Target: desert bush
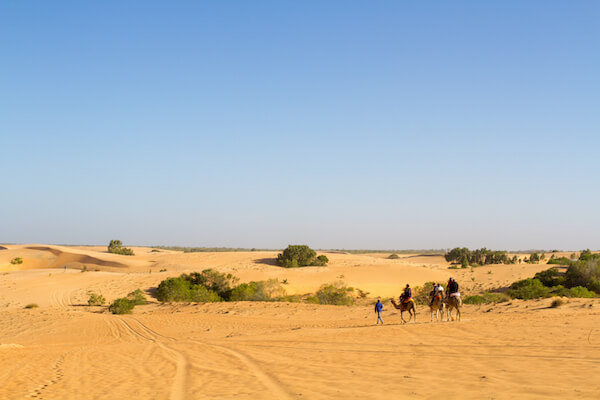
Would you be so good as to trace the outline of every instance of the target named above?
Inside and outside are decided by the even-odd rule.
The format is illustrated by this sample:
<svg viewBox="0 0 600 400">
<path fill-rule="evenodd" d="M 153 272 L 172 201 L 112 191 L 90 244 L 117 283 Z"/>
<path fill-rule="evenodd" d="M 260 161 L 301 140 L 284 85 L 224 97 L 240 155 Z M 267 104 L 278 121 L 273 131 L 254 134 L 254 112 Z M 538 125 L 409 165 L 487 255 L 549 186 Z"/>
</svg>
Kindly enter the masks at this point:
<svg viewBox="0 0 600 400">
<path fill-rule="evenodd" d="M 134 305 L 143 305 L 147 304 L 147 301 L 145 295 L 139 288 L 132 292 L 131 292 L 127 295 L 127 299 L 128 299 L 134 303 Z"/>
<path fill-rule="evenodd" d="M 578 261 L 571 263 L 565 275 L 565 286 L 570 287 L 582 286 L 597 293 L 600 293 L 600 259 L 596 258 L 589 258 L 587 259 Z"/>
<path fill-rule="evenodd" d="M 470 296 L 466 296 L 462 303 L 476 305 L 485 304 L 486 302 L 483 296 L 479 295 L 474 295 Z"/>
<path fill-rule="evenodd" d="M 528 263 L 535 264 L 535 263 L 539 263 L 540 259 L 540 255 L 536 252 L 535 252 L 531 254 L 529 258 Z"/>
<path fill-rule="evenodd" d="M 212 302 L 219 302 L 224 300 L 215 292 L 206 288 L 206 287 L 199 285 L 192 285 L 190 289 L 190 301 L 195 302 L 207 303 Z"/>
<path fill-rule="evenodd" d="M 550 307 L 553 308 L 557 308 L 561 306 L 565 303 L 563 299 L 558 298 L 558 299 L 553 300 Z"/>
<path fill-rule="evenodd" d="M 543 297 L 551 297 L 551 291 L 549 287 L 544 286 L 540 280 L 535 278 L 529 278 L 527 279 L 515 282 L 511 285 L 508 291 L 508 295 L 513 298 L 524 299 L 533 299 Z"/>
<path fill-rule="evenodd" d="M 386 258 L 391 259 L 396 259 L 400 258 L 398 254 L 394 253 L 393 253 Z"/>
<path fill-rule="evenodd" d="M 162 302 L 175 301 L 189 301 L 191 294 L 191 283 L 187 280 L 180 277 L 175 278 L 169 278 L 161 282 L 158 287 L 156 292 L 156 296 L 158 300 Z"/>
<path fill-rule="evenodd" d="M 21 264 L 23 263 L 23 259 L 20 257 L 15 257 L 17 258 L 13 258 L 10 262 L 14 265 Z"/>
<path fill-rule="evenodd" d="M 317 256 L 315 261 L 314 261 L 312 265 L 315 266 L 326 266 L 329 261 L 327 257 L 324 255 L 321 255 Z"/>
<path fill-rule="evenodd" d="M 264 281 L 254 281 L 246 283 L 242 283 L 233 289 L 230 298 L 231 301 L 273 301 L 285 296 L 285 291 L 276 278 Z"/>
<path fill-rule="evenodd" d="M 500 303 L 508 301 L 510 298 L 509 296 L 503 293 L 486 292 L 480 295 L 467 296 L 463 302 L 466 304 L 473 304 L 477 305 L 481 304 Z"/>
<path fill-rule="evenodd" d="M 114 314 L 130 314 L 132 311 L 135 305 L 132 301 L 126 298 L 119 298 L 114 301 L 109 307 L 109 311 Z"/>
<path fill-rule="evenodd" d="M 329 284 L 322 285 L 315 295 L 317 302 L 313 297 L 312 301 L 319 304 L 340 305 L 350 305 L 354 304 L 354 298 L 352 295 L 354 288 L 345 286 L 343 282 L 340 281 Z"/>
<path fill-rule="evenodd" d="M 591 252 L 590 249 L 585 249 L 587 250 L 582 250 L 579 256 L 579 261 L 585 261 L 596 260 L 600 259 L 600 254 Z"/>
<path fill-rule="evenodd" d="M 188 279 L 186 279 L 187 275 L 183 275 L 176 278 L 169 278 L 161 282 L 158 287 L 156 293 L 157 299 L 162 302 L 176 301 L 199 302 L 215 302 L 220 301 L 223 299 L 215 292 L 202 285 L 194 284 Z"/>
<path fill-rule="evenodd" d="M 134 254 L 133 250 L 129 248 L 122 247 L 122 242 L 119 240 L 111 240 L 108 246 L 108 252 L 110 253 L 124 255 L 129 255 L 133 256 Z"/>
<path fill-rule="evenodd" d="M 569 258 L 565 257 L 554 257 L 554 255 L 553 254 L 549 260 L 548 260 L 547 264 L 556 265 L 570 265 L 571 261 Z"/>
<path fill-rule="evenodd" d="M 593 298 L 597 296 L 595 292 L 591 291 L 584 287 L 578 286 L 570 288 L 566 288 L 562 285 L 558 285 L 551 288 L 552 295 L 565 297 L 586 298 Z"/>
<path fill-rule="evenodd" d="M 288 245 L 288 247 L 278 254 L 277 260 L 277 264 L 283 267 L 290 268 L 309 266 L 323 266 L 327 264 L 328 260 L 326 256 L 316 256 L 316 252 L 305 245 Z"/>
<path fill-rule="evenodd" d="M 565 278 L 564 274 L 560 273 L 556 268 L 550 268 L 550 269 L 536 273 L 534 277 L 535 278 L 540 280 L 544 286 L 551 286 L 564 285 L 566 279 Z"/>
<path fill-rule="evenodd" d="M 38 304 L 34 303 L 29 303 L 31 304 L 28 304 L 23 308 L 28 309 L 37 308 L 39 307 Z"/>
<path fill-rule="evenodd" d="M 218 294 L 222 299 L 228 300 L 231 294 L 232 288 L 237 282 L 239 279 L 231 274 L 221 273 L 213 269 L 206 269 L 199 273 L 195 272 L 188 275 L 186 274 L 181 275 L 181 278 L 189 281 L 193 285 L 200 285 Z"/>
<path fill-rule="evenodd" d="M 106 300 L 103 295 L 94 293 L 95 292 L 90 292 L 89 294 L 88 305 L 91 306 L 100 306 L 105 304 Z"/>
</svg>

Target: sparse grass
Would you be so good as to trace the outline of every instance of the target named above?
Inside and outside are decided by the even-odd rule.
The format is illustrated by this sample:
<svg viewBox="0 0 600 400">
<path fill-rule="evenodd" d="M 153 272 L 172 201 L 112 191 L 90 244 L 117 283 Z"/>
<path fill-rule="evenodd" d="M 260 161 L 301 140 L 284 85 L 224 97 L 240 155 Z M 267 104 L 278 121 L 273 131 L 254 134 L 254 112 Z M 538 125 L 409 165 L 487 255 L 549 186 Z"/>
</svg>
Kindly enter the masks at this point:
<svg viewBox="0 0 600 400">
<path fill-rule="evenodd" d="M 128 299 L 134 303 L 134 305 L 143 305 L 147 304 L 147 301 L 145 295 L 139 288 L 134 291 L 130 293 L 127 295 L 127 299 Z"/>
<path fill-rule="evenodd" d="M 557 308 L 565 304 L 565 301 L 563 299 L 558 298 L 554 300 L 553 300 L 550 306 L 552 308 Z"/>
<path fill-rule="evenodd" d="M 15 257 L 17 258 L 13 258 L 10 262 L 14 265 L 23 264 L 23 259 L 20 257 Z"/>
<path fill-rule="evenodd" d="M 89 294 L 88 305 L 91 306 L 100 306 L 105 304 L 106 300 L 103 295 L 94 293 L 95 292 L 90 292 Z"/>
<path fill-rule="evenodd" d="M 39 307 L 38 304 L 34 303 L 29 303 L 31 304 L 28 304 L 23 308 L 28 309 L 37 308 Z"/>
</svg>

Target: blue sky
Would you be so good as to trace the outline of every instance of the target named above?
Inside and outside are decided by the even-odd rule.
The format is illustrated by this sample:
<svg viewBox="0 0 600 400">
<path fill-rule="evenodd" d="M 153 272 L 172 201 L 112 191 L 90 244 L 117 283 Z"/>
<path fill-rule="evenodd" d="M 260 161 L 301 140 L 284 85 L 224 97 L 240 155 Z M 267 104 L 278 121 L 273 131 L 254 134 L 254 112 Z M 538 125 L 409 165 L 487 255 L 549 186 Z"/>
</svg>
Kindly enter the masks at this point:
<svg viewBox="0 0 600 400">
<path fill-rule="evenodd" d="M 128 244 L 156 244 L 277 248 L 300 242 L 319 248 L 446 248 L 458 246 L 518 249 L 600 249 L 599 174 L 600 106 L 600 3 L 594 1 L 416 2 L 313 1 L 277 2 L 30 1 L 0 4 L 0 135 L 1 141 L 0 242 L 102 244 L 117 238 Z"/>
</svg>

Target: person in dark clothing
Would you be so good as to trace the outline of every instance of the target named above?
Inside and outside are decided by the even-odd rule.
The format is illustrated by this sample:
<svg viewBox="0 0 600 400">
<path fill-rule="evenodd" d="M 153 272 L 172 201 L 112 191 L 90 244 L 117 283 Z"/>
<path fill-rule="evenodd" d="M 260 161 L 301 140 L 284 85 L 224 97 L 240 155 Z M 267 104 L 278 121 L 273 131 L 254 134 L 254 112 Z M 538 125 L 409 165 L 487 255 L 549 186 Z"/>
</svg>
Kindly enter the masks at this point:
<svg viewBox="0 0 600 400">
<path fill-rule="evenodd" d="M 450 297 L 452 294 L 457 293 L 458 293 L 459 289 L 459 286 L 455 279 L 451 278 L 450 277 L 448 284 L 447 296 Z"/>
<path fill-rule="evenodd" d="M 407 284 L 402 295 L 401 296 L 400 300 L 403 302 L 407 302 L 411 297 L 412 299 L 412 291 L 409 285 L 410 284 Z"/>
<path fill-rule="evenodd" d="M 383 308 L 383 304 L 380 301 L 380 299 L 377 299 L 377 303 L 375 305 L 375 312 L 376 312 L 378 317 L 377 322 L 378 325 L 381 320 L 381 324 L 383 324 L 382 315 Z"/>
</svg>

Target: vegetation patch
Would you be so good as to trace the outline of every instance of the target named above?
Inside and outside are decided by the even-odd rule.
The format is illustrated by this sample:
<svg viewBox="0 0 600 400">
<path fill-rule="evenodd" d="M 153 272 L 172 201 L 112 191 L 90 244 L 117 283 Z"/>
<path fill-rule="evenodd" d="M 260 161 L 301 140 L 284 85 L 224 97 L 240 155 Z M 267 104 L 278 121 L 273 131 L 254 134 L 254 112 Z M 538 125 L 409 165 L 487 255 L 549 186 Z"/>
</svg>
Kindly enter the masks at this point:
<svg viewBox="0 0 600 400">
<path fill-rule="evenodd" d="M 114 301 L 109 307 L 109 311 L 114 314 L 130 314 L 132 311 L 135 305 L 132 301 L 126 298 L 119 298 Z"/>
<path fill-rule="evenodd" d="M 229 300 L 232 301 L 274 301 L 285 296 L 285 290 L 278 281 L 277 279 L 270 279 L 265 281 L 254 281 L 246 283 L 243 283 L 237 286 L 232 290 Z"/>
<path fill-rule="evenodd" d="M 14 265 L 23 264 L 23 259 L 20 257 L 15 257 L 17 258 L 13 258 L 10 262 Z"/>
<path fill-rule="evenodd" d="M 122 242 L 119 240 L 111 240 L 108 246 L 108 252 L 110 253 L 124 255 L 132 256 L 135 254 L 134 253 L 132 249 L 123 247 Z"/>
<path fill-rule="evenodd" d="M 391 259 L 398 259 L 400 258 L 398 254 L 394 253 L 393 253 L 386 258 Z"/>
<path fill-rule="evenodd" d="M 308 298 L 307 301 L 311 303 L 333 305 L 353 305 L 355 301 L 354 295 L 353 297 L 354 288 L 345 286 L 345 285 L 341 280 L 336 282 L 322 285 L 315 295 Z"/>
<path fill-rule="evenodd" d="M 466 296 L 463 302 L 466 304 L 471 304 L 478 305 L 483 304 L 500 303 L 505 302 L 510 300 L 510 297 L 506 294 L 502 293 L 486 292 L 479 295 Z"/>
<path fill-rule="evenodd" d="M 134 291 L 130 293 L 127 295 L 127 299 L 128 299 L 134 303 L 134 305 L 143 305 L 147 304 L 147 300 L 143 292 L 142 292 L 139 288 Z"/>
<path fill-rule="evenodd" d="M 100 306 L 105 304 L 106 300 L 104 296 L 103 295 L 92 292 L 89 293 L 88 304 L 90 306 Z"/>
<path fill-rule="evenodd" d="M 550 306 L 552 308 L 557 308 L 565 304 L 564 300 L 560 299 L 557 299 L 553 300 Z"/>
<path fill-rule="evenodd" d="M 315 251 L 310 248 L 306 245 L 289 245 L 283 252 L 278 254 L 277 261 L 278 265 L 287 268 L 292 268 L 310 266 L 326 266 L 329 260 L 325 255 L 321 255 L 317 256 Z"/>
<path fill-rule="evenodd" d="M 444 257 L 449 262 L 460 264 L 465 268 L 469 265 L 476 264 L 480 265 L 489 264 L 513 264 L 517 262 L 518 258 L 517 256 L 509 257 L 507 251 L 495 251 L 484 248 L 473 250 L 466 248 L 461 248 L 457 247 L 446 253 Z"/>
</svg>

